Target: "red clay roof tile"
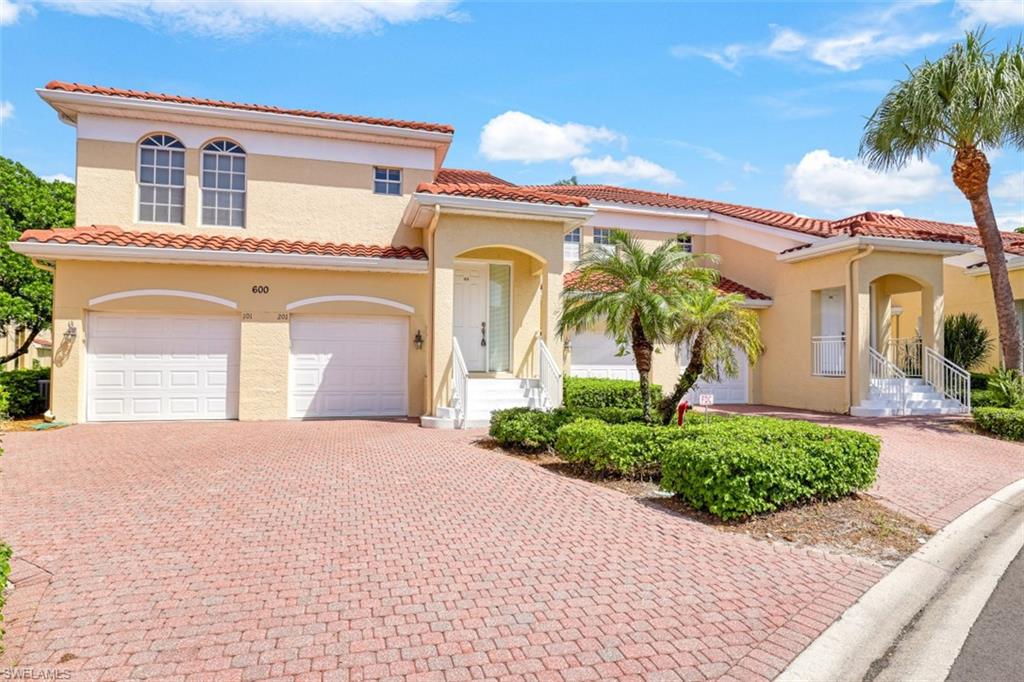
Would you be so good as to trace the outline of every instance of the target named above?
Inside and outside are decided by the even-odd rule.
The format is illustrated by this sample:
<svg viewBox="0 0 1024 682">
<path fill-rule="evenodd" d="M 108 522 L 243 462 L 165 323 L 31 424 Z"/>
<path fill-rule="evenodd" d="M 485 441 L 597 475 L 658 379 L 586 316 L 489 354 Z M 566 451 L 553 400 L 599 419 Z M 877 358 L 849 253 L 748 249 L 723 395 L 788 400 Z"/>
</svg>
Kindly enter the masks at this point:
<svg viewBox="0 0 1024 682">
<path fill-rule="evenodd" d="M 771 297 L 758 291 L 723 276 L 719 275 L 719 279 L 715 289 L 723 293 L 735 293 L 742 294 L 745 298 L 753 300 L 772 301 Z M 573 270 L 563 276 L 563 286 L 568 287 L 580 285 L 582 274 L 580 270 Z M 600 291 L 606 288 L 604 284 L 599 281 L 592 281 L 589 289 L 596 291 Z"/>
<path fill-rule="evenodd" d="M 274 106 L 198 98 L 135 90 L 66 82 L 54 80 L 46 84 L 45 89 L 49 90 L 101 95 L 134 99 L 203 106 L 331 120 L 442 133 L 454 134 L 454 127 L 447 124 L 432 123 L 333 113 L 319 111 L 283 108 Z"/>
<path fill-rule="evenodd" d="M 416 192 L 429 194 L 460 196 L 489 199 L 558 205 L 565 206 L 587 206 L 589 202 L 584 197 L 565 196 L 532 188 L 506 184 L 482 183 L 421 183 L 417 188 Z"/>
<path fill-rule="evenodd" d="M 437 173 L 434 182 L 438 184 L 466 183 L 481 184 L 498 184 L 508 186 L 514 185 L 512 183 L 497 177 L 487 171 L 479 170 L 447 168 L 442 168 Z"/>
<path fill-rule="evenodd" d="M 35 230 L 26 230 L 19 238 L 20 242 L 70 244 L 102 246 L 142 247 L 146 248 L 310 255 L 380 258 L 408 260 L 427 260 L 426 252 L 421 247 L 371 245 L 319 242 L 296 241 L 277 239 L 200 234 L 127 231 L 115 226 L 98 225 L 84 227 Z"/>
</svg>

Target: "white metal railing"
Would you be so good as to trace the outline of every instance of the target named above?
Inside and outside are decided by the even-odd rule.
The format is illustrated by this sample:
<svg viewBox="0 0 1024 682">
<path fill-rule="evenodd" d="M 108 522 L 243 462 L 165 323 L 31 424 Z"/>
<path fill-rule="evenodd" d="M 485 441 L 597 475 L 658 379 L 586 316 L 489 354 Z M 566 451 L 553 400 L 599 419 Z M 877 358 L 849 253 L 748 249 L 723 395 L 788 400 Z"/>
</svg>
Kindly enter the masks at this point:
<svg viewBox="0 0 1024 682">
<path fill-rule="evenodd" d="M 455 428 L 464 429 L 468 412 L 468 387 L 469 373 L 457 339 L 453 336 L 452 355 L 452 386 L 453 392 L 452 407 L 455 411 Z"/>
<path fill-rule="evenodd" d="M 949 398 L 959 401 L 963 407 L 963 411 L 969 413 L 971 408 L 970 373 L 946 358 L 933 349 L 925 347 L 923 355 L 922 370 L 922 376 L 925 381 Z"/>
<path fill-rule="evenodd" d="M 546 399 L 548 409 L 554 409 L 560 407 L 562 403 L 563 393 L 563 380 L 562 373 L 542 338 L 537 336 L 538 358 L 538 374 L 542 391 Z"/>
<path fill-rule="evenodd" d="M 874 348 L 869 347 L 869 378 L 871 387 L 883 395 L 890 396 L 897 403 L 899 414 L 906 414 L 906 400 L 905 396 L 906 376 L 903 371 Z"/>
<path fill-rule="evenodd" d="M 915 378 L 922 377 L 922 355 L 923 349 L 921 337 L 913 337 L 911 338 L 899 338 L 887 340 L 885 356 L 903 371 L 906 376 Z"/>
<path fill-rule="evenodd" d="M 841 377 L 845 375 L 845 336 L 840 335 L 836 336 L 812 336 L 812 373 L 816 376 Z"/>
</svg>

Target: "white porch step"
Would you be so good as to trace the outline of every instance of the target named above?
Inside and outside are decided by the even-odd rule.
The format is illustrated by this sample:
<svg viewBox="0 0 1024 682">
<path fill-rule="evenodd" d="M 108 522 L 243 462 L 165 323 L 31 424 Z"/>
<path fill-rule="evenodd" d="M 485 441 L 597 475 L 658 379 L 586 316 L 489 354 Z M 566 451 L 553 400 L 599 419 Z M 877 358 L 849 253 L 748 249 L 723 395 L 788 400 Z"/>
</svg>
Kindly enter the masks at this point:
<svg viewBox="0 0 1024 682">
<path fill-rule="evenodd" d="M 491 413 L 496 410 L 523 407 L 541 408 L 544 402 L 539 380 L 526 378 L 477 378 L 469 377 L 467 387 L 469 411 L 467 415 L 466 428 L 489 426 Z M 451 407 L 439 408 L 437 417 L 421 417 L 421 425 L 428 428 L 454 428 L 455 418 L 455 410 Z"/>
</svg>

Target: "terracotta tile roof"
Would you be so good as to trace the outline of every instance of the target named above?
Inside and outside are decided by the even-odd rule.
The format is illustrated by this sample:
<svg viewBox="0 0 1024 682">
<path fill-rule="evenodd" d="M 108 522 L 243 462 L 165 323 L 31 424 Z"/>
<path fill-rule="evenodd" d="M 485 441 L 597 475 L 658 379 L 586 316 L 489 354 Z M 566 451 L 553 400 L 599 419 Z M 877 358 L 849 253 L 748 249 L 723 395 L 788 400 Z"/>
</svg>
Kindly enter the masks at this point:
<svg viewBox="0 0 1024 682">
<path fill-rule="evenodd" d="M 454 134 L 454 126 L 443 124 L 333 113 L 312 110 L 292 109 L 264 105 L 198 98 L 135 90 L 65 82 L 55 80 L 46 84 L 45 89 L 49 90 L 102 95 L 143 100 L 203 106 L 332 120 L 450 134 Z"/>
<path fill-rule="evenodd" d="M 588 200 L 682 210 L 709 211 L 744 220 L 818 236 L 829 236 L 831 232 L 829 221 L 802 216 L 786 212 L 668 194 L 606 185 L 547 185 L 530 187 L 546 192 L 583 197 Z"/>
<path fill-rule="evenodd" d="M 837 235 L 843 233 L 853 235 L 899 238 L 969 244 L 981 247 L 982 243 L 979 231 L 974 227 L 874 212 L 865 212 L 832 222 Z M 1003 231 L 1001 234 L 1005 251 L 1016 254 L 1024 254 L 1024 234 Z"/>
<path fill-rule="evenodd" d="M 478 170 L 447 168 L 442 168 L 437 173 L 434 182 L 438 184 L 466 183 L 481 184 L 497 184 L 509 186 L 514 184 L 498 177 L 486 171 Z"/>
<path fill-rule="evenodd" d="M 126 231 L 116 226 L 94 225 L 85 227 L 32 230 L 26 230 L 19 238 L 19 242 L 135 247 L 167 249 L 334 256 L 383 258 L 407 260 L 427 260 L 426 252 L 420 247 L 367 245 L 321 242 L 292 241 L 288 240 L 201 234 Z"/>
<path fill-rule="evenodd" d="M 772 301 L 771 297 L 758 291 L 725 277 L 720 275 L 719 280 L 716 286 L 717 290 L 723 293 L 735 293 L 742 294 L 745 298 L 753 300 Z M 567 287 L 580 285 L 581 277 L 582 274 L 580 270 L 573 270 L 563 276 L 563 286 Z M 591 284 L 590 289 L 596 291 L 607 290 L 606 285 L 597 278 Z"/>
<path fill-rule="evenodd" d="M 590 203 L 584 197 L 566 196 L 544 191 L 531 187 L 524 187 L 507 184 L 481 183 L 421 183 L 417 188 L 417 192 L 430 194 L 460 196 L 489 199 L 558 205 L 565 206 L 586 206 Z"/>
</svg>

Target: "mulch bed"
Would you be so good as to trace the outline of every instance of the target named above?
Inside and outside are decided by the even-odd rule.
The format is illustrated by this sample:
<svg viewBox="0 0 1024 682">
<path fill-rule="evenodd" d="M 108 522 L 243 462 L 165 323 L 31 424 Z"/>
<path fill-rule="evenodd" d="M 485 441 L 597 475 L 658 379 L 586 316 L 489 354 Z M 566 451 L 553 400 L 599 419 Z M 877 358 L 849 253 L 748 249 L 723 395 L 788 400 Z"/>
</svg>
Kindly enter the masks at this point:
<svg viewBox="0 0 1024 682">
<path fill-rule="evenodd" d="M 590 471 L 565 462 L 552 453 L 529 454 L 505 450 L 491 439 L 485 438 L 475 442 L 478 447 L 496 451 L 541 467 L 554 473 L 590 482 L 619 492 L 634 498 L 637 502 L 725 532 L 744 534 L 755 539 L 815 548 L 868 558 L 890 567 L 896 565 L 919 548 L 935 531 L 927 526 L 886 507 L 866 494 L 856 494 L 831 502 L 816 502 L 759 515 L 740 521 L 724 521 L 706 512 L 696 510 L 681 498 L 666 496 L 655 481 L 637 481 L 597 477 Z"/>
</svg>

